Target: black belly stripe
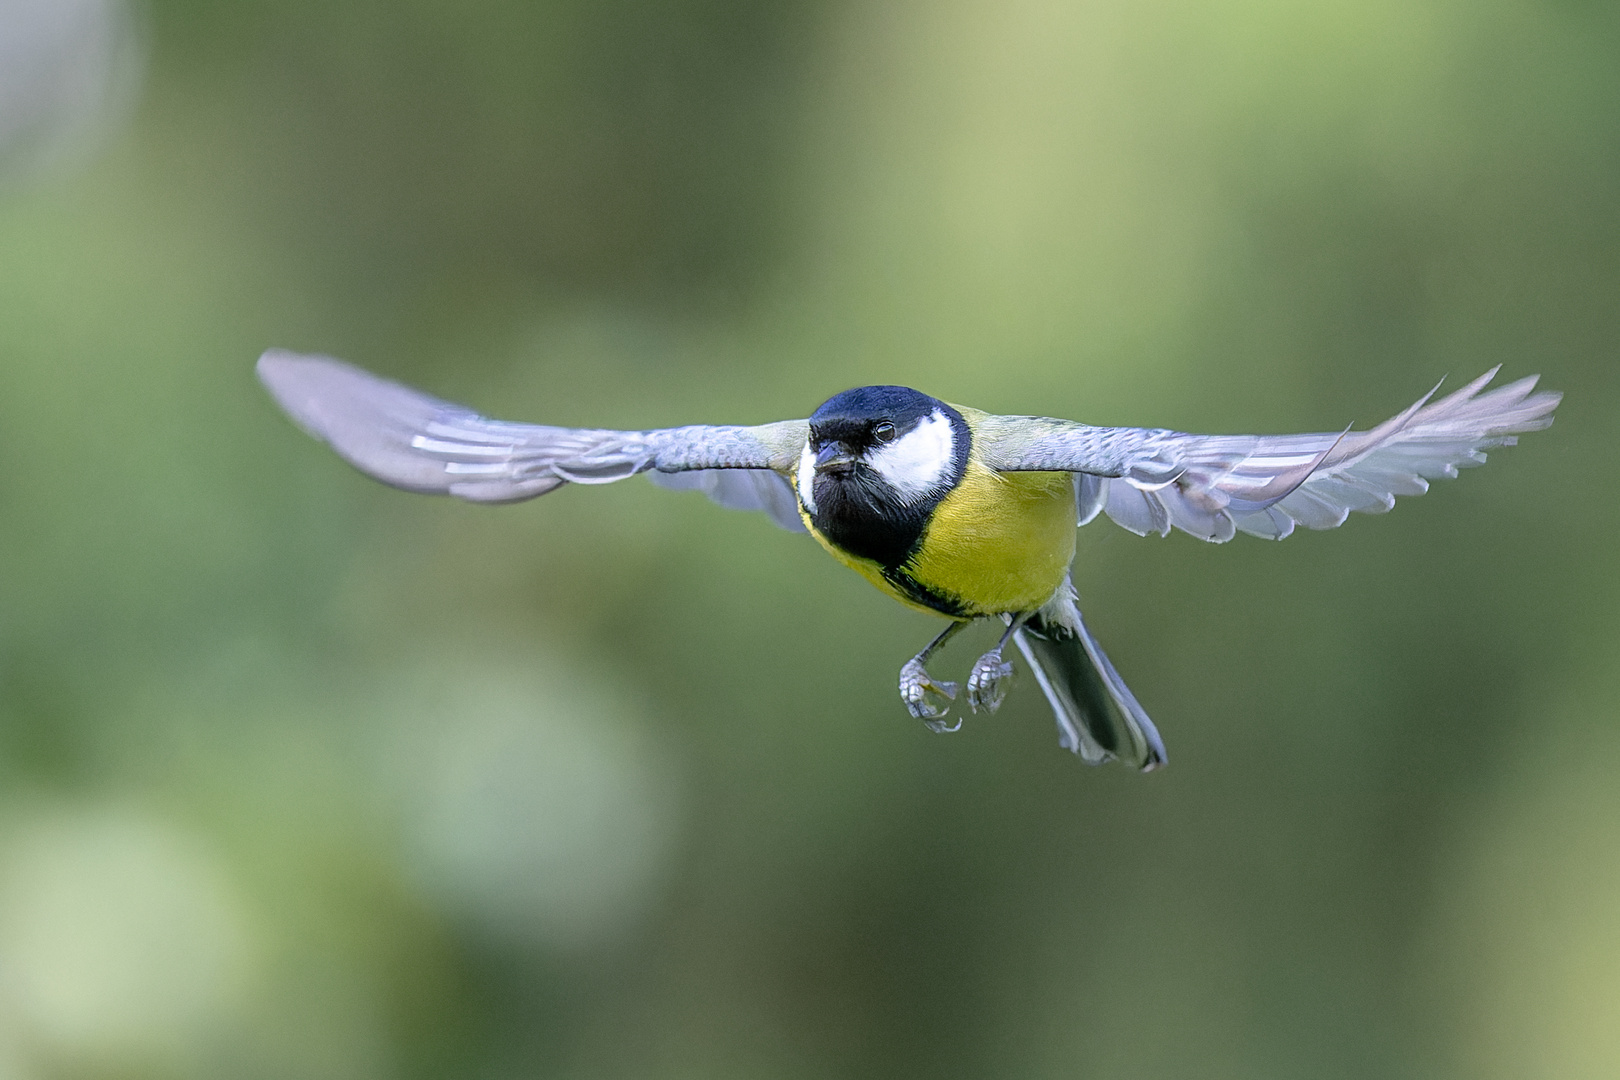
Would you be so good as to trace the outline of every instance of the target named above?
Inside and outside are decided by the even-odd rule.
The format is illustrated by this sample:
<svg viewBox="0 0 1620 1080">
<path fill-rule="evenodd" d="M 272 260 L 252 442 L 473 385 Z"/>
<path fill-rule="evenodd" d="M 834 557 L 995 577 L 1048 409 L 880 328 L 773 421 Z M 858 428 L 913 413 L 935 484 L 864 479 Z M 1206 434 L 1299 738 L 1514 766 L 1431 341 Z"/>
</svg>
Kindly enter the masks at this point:
<svg viewBox="0 0 1620 1080">
<path fill-rule="evenodd" d="M 911 601 L 952 617 L 968 617 L 966 604 L 957 596 L 925 585 L 912 576 L 907 568 L 920 547 L 921 529 L 902 547 L 891 539 L 888 544 L 873 544 L 870 532 L 852 538 L 849 530 L 827 529 L 812 518 L 812 526 L 820 537 L 832 546 L 874 565 L 884 580 L 901 595 Z"/>
<path fill-rule="evenodd" d="M 910 600 L 949 616 L 959 618 L 969 618 L 970 614 L 964 601 L 956 595 L 933 589 L 919 582 L 903 567 L 884 566 L 882 570 L 883 577 L 894 588 Z"/>
</svg>

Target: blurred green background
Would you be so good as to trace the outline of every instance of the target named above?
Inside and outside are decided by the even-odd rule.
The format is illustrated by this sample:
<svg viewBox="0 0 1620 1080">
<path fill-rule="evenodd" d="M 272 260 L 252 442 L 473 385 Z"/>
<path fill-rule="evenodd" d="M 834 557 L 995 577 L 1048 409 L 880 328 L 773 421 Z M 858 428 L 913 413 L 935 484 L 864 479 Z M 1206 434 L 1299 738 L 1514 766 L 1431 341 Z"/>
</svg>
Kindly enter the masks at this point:
<svg viewBox="0 0 1620 1080">
<path fill-rule="evenodd" d="M 77 53 L 30 45 L 48 0 L 4 0 L 0 24 L 0 380 L 0 1078 L 1160 1078 L 1575 1078 L 1620 1076 L 1620 559 L 1610 465 L 1620 414 L 1620 6 L 1573 0 L 906 0 L 869 4 L 815 0 L 155 0 L 136 10 L 75 0 Z M 332 353 L 505 418 L 624 427 L 797 418 L 846 386 L 898 381 L 977 408 L 1210 432 L 1326 430 L 1381 421 L 1432 386 L 1498 365 L 1569 393 L 1556 427 L 1392 513 L 1278 543 L 1139 539 L 1102 520 L 1082 532 L 1075 577 L 1091 622 L 1168 740 L 1172 766 L 1148 777 L 1072 759 L 1027 673 L 1004 710 L 938 738 L 903 713 L 894 678 L 936 625 L 885 599 L 802 537 L 639 480 L 496 510 L 405 495 L 365 481 L 280 416 L 251 376 L 265 346 Z M 66 56 L 78 94 L 29 91 L 26 56 Z M 939 665 L 966 673 L 977 639 Z"/>
</svg>

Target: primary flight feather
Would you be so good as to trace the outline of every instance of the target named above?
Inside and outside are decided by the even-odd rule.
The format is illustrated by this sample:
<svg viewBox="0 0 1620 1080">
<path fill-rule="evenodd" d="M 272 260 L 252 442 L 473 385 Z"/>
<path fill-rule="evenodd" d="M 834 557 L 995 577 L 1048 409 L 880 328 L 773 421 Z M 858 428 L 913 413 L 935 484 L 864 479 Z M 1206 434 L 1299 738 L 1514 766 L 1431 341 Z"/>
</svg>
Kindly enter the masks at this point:
<svg viewBox="0 0 1620 1080">
<path fill-rule="evenodd" d="M 755 426 L 690 426 L 642 431 L 568 428 L 493 420 L 334 359 L 270 350 L 259 359 L 258 376 L 297 424 L 366 474 L 398 488 L 496 504 L 534 498 L 569 483 L 601 485 L 645 472 L 662 487 L 701 490 L 723 506 L 764 511 L 781 527 L 811 533 L 828 551 L 904 604 L 950 618 L 948 628 L 901 669 L 900 694 L 911 713 L 939 732 L 957 729 L 944 719 L 960 688 L 927 674 L 928 657 L 972 619 L 995 617 L 1006 626 L 999 645 L 976 661 L 968 681 L 968 703 L 975 712 L 999 707 L 1012 669 L 1001 655 L 1010 640 L 1024 654 L 1054 710 L 1062 744 L 1093 764 L 1116 759 L 1149 771 L 1167 760 L 1158 732 L 1083 623 L 1068 575 L 1076 528 L 1103 513 L 1131 532 L 1167 534 L 1173 527 L 1215 543 L 1241 532 L 1280 540 L 1297 526 L 1335 528 L 1353 511 L 1385 513 L 1399 495 L 1422 494 L 1430 481 L 1485 462 L 1485 451 L 1550 425 L 1561 394 L 1535 390 L 1536 376 L 1487 390 L 1496 368 L 1437 402 L 1431 393 L 1371 431 L 1274 436 L 1197 435 L 1158 429 L 1099 427 L 1046 417 L 990 415 L 943 402 L 903 386 L 862 387 L 833 396 L 809 418 Z"/>
</svg>

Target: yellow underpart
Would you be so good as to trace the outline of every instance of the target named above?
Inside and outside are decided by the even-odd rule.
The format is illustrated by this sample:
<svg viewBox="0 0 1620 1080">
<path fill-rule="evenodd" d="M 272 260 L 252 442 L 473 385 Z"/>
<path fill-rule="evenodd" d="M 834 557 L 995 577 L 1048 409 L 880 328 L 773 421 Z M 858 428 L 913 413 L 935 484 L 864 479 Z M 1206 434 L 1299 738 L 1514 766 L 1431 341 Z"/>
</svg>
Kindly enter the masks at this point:
<svg viewBox="0 0 1620 1080">
<path fill-rule="evenodd" d="M 963 480 L 936 507 L 917 553 L 907 567 L 913 578 L 931 589 L 961 598 L 973 615 L 1036 610 L 1062 585 L 1075 552 L 1077 517 L 1072 475 L 1036 472 L 999 473 L 970 458 Z"/>
<path fill-rule="evenodd" d="M 1036 610 L 1049 600 L 1064 580 L 1075 551 L 1077 518 L 1072 476 L 1067 473 L 1025 472 L 999 474 L 971 458 L 963 479 L 936 507 L 918 552 L 906 568 L 915 580 L 935 591 L 959 598 L 972 616 Z M 879 564 L 852 555 L 828 541 L 800 510 L 808 530 L 835 558 L 908 607 L 938 615 L 943 613 L 909 599 L 884 579 Z"/>
</svg>

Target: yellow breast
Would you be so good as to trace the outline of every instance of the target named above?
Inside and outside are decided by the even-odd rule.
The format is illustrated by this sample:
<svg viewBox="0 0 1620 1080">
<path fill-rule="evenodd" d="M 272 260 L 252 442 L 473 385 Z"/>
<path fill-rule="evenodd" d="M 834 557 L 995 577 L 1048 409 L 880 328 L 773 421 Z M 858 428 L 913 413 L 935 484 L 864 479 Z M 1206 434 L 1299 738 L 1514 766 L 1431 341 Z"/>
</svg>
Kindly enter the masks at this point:
<svg viewBox="0 0 1620 1080">
<path fill-rule="evenodd" d="M 971 459 L 964 477 L 936 508 L 917 552 L 908 565 L 911 576 L 928 588 L 961 598 L 970 613 L 981 615 L 1034 610 L 1043 605 L 1063 583 L 1076 548 L 1076 508 L 1072 476 L 1067 473 L 998 473 Z"/>
</svg>

